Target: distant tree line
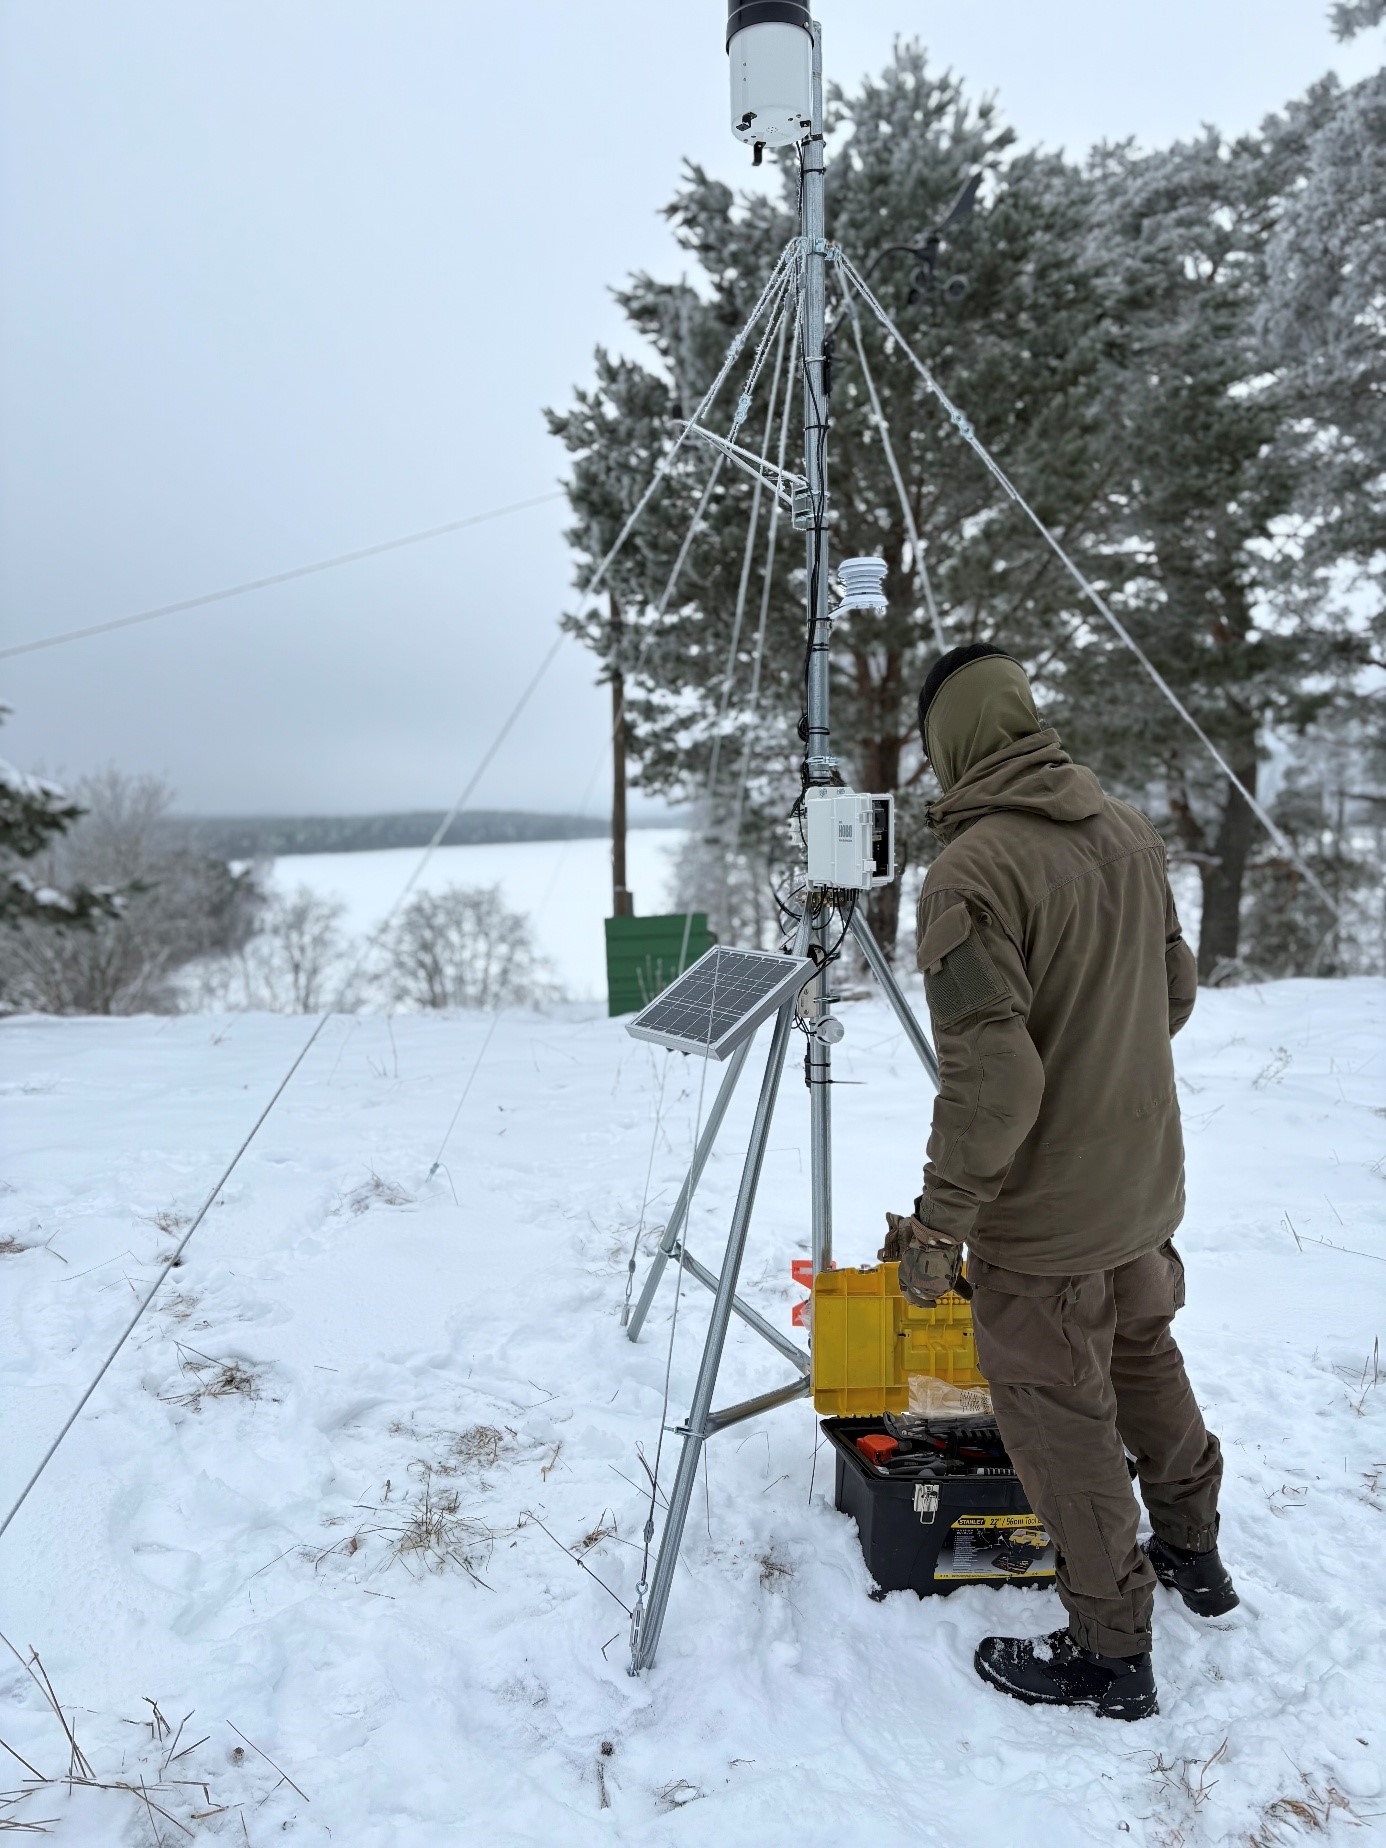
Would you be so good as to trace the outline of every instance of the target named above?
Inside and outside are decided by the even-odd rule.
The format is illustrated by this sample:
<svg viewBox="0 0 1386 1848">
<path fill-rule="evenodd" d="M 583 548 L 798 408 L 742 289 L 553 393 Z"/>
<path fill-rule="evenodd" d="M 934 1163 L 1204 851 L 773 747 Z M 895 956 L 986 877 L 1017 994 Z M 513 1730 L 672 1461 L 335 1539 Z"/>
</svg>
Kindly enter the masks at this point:
<svg viewBox="0 0 1386 1848">
<path fill-rule="evenodd" d="M 168 843 L 210 853 L 227 860 L 259 860 L 289 856 L 420 847 L 431 841 L 445 814 L 439 810 L 361 815 L 208 817 L 170 814 L 163 824 Z M 601 838 L 609 826 L 604 818 L 510 811 L 466 810 L 453 817 L 440 844 L 447 846 Z"/>
<path fill-rule="evenodd" d="M 948 643 L 992 640 L 1020 658 L 1072 752 L 1150 814 L 1200 889 L 1202 974 L 1328 972 L 1380 967 L 1386 612 L 1386 74 L 1347 88 L 1327 78 L 1250 134 L 1229 140 L 1215 131 L 1147 153 L 1128 143 L 1098 147 L 1084 161 L 1021 147 L 990 100 L 974 101 L 915 44 L 902 44 L 879 79 L 831 96 L 828 231 L 860 265 L 937 224 L 970 176 L 984 176 L 975 212 L 947 234 L 940 280 L 955 272 L 966 285 L 918 289 L 914 263 L 883 255 L 871 283 L 903 332 L 1237 771 L 1340 900 L 1346 925 L 1332 922 L 1192 735 L 948 425 L 913 369 L 863 310 L 862 329 Z M 632 772 L 647 794 L 706 806 L 710 765 L 720 766 L 684 883 L 727 936 L 774 928 L 768 893 L 791 861 L 785 819 L 800 787 L 804 588 L 801 538 L 781 524 L 777 570 L 765 583 L 764 506 L 725 730 L 717 733 L 753 489 L 735 468 L 721 471 L 667 612 L 656 608 L 712 467 L 708 450 L 690 442 L 591 609 L 567 621 L 623 689 Z M 571 454 L 572 540 L 584 586 L 740 327 L 797 219 L 797 166 L 785 157 L 779 196 L 737 195 L 693 166 L 668 210 L 697 282 L 633 276 L 617 297 L 649 356 L 642 362 L 598 350 L 594 380 L 549 421 Z M 915 694 L 936 651 L 914 556 L 845 319 L 833 335 L 830 486 L 833 555 L 879 552 L 889 561 L 890 613 L 839 624 L 832 655 L 834 747 L 856 788 L 897 792 L 901 858 L 917 871 L 933 850 L 923 814 L 932 788 L 915 731 Z M 897 938 L 899 884 L 871 894 L 872 922 L 886 943 Z M 1344 34 L 1380 19 L 1378 0 L 1335 9 Z M 760 444 L 773 364 L 738 440 Z M 762 590 L 767 621 L 757 700 L 751 688 Z"/>
</svg>

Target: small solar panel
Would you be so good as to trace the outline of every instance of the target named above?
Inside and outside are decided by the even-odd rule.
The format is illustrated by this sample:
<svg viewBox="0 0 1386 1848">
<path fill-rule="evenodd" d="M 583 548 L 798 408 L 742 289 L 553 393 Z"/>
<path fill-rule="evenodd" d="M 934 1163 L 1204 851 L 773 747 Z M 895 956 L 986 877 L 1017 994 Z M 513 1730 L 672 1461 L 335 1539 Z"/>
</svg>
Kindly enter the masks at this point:
<svg viewBox="0 0 1386 1848">
<path fill-rule="evenodd" d="M 631 1020 L 626 1030 L 633 1036 L 685 1052 L 701 1053 L 722 1061 L 815 972 L 812 959 L 715 945 Z"/>
</svg>

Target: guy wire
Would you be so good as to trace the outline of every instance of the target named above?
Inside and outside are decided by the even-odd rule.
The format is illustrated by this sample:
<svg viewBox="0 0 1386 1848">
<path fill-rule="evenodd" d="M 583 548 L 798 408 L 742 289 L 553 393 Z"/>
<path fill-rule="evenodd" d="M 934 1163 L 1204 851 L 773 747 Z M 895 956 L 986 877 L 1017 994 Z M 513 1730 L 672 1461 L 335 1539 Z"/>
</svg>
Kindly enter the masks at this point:
<svg viewBox="0 0 1386 1848">
<path fill-rule="evenodd" d="M 969 420 L 938 383 L 928 366 L 915 352 L 848 258 L 839 251 L 837 257 L 844 273 L 920 375 L 956 429 L 1009 498 L 1031 522 L 1086 597 L 1138 661 L 1178 715 L 1192 731 L 1289 862 L 1296 868 L 1333 916 L 1341 922 L 1341 907 L 1263 806 L 1242 781 L 1185 703 L 1181 700 L 1133 636 L 982 443 Z"/>
<path fill-rule="evenodd" d="M 562 498 L 565 490 L 559 488 L 534 497 L 305 565 L 155 608 L 85 626 L 0 649 L 0 660 L 16 657 L 217 603 L 420 543 Z"/>
<path fill-rule="evenodd" d="M 762 483 L 758 477 L 753 486 L 750 519 L 731 639 L 713 741 L 706 798 L 710 817 L 715 797 L 720 740 L 734 678 L 736 654 L 744 613 L 752 550 L 757 529 Z M 670 1053 L 666 1051 L 648 1161 L 641 1207 L 627 1267 L 622 1326 L 627 1326 L 640 1240 L 644 1230 Z M 772 380 L 762 451 L 768 448 L 783 369 L 787 314 L 777 313 L 775 318 L 779 329 L 777 361 Z M 660 614 L 668 604 L 674 581 L 681 569 L 723 458 L 719 452 L 709 483 L 680 550 L 671 579 L 660 602 Z M 680 975 L 686 967 L 692 920 L 692 909 L 686 909 L 678 971 Z"/>
<path fill-rule="evenodd" d="M 499 1006 L 493 1012 L 487 1029 L 455 1109 L 440 1144 L 436 1157 L 429 1170 L 426 1179 L 431 1180 L 441 1164 L 449 1140 L 455 1127 L 503 1011 Z"/>
<path fill-rule="evenodd" d="M 675 1293 L 667 1345 L 659 1429 L 653 1466 L 648 1471 L 650 1479 L 650 1501 L 642 1531 L 642 1556 L 631 1625 L 632 1663 L 634 1667 L 648 1581 L 650 1550 L 654 1536 L 663 1446 L 667 1428 L 674 1349 L 685 1267 L 680 1256 L 675 1266 Z M 720 973 L 720 962 L 715 971 L 709 1007 L 707 1037 L 699 1086 L 692 1147 L 696 1150 L 701 1134 L 706 1082 Z M 696 1181 L 689 1196 L 680 1238 L 682 1247 L 686 1247 L 698 1185 Z"/>
<path fill-rule="evenodd" d="M 772 500 L 767 539 L 767 549 L 749 700 L 749 724 L 739 772 L 733 814 L 732 842 L 724 866 L 738 850 L 752 746 L 754 720 L 758 707 L 761 674 L 765 647 L 780 515 L 780 502 L 777 495 Z M 782 473 L 785 464 L 792 397 L 788 389 L 783 400 L 777 464 Z M 791 337 L 789 377 L 796 375 L 799 326 L 796 314 Z"/>
<path fill-rule="evenodd" d="M 708 776 L 707 801 L 710 819 L 716 796 L 723 731 L 735 674 L 737 657 L 743 626 L 763 490 L 763 479 L 758 476 L 754 483 L 736 602 L 718 713 L 713 735 Z M 784 369 L 785 343 L 788 319 L 787 315 L 780 320 L 778 350 L 767 409 L 762 454 L 769 449 Z"/>
<path fill-rule="evenodd" d="M 844 306 L 850 320 L 859 363 L 890 474 L 895 488 L 910 545 L 917 579 L 934 634 L 935 644 L 941 655 L 947 648 L 925 555 L 901 470 L 898 462 L 873 375 L 868 362 L 856 305 L 839 273 L 838 279 Z"/>
<path fill-rule="evenodd" d="M 715 489 L 724 457 L 719 451 L 686 531 L 655 610 L 655 623 L 647 626 L 631 673 L 638 674 L 657 635 L 657 624 L 667 611 L 679 581 L 699 524 Z M 783 330 L 787 317 L 786 298 L 791 285 L 792 271 L 787 270 L 747 377 L 732 426 L 733 434 L 745 415 L 744 407 L 757 382 L 776 329 L 780 329 L 780 357 L 783 353 Z M 616 733 L 624 718 L 624 690 L 612 719 L 611 737 L 603 743 L 587 782 L 579 807 L 583 809 L 610 747 L 614 747 Z M 443 1138 L 428 1178 L 437 1171 L 490 1038 L 489 1031 Z M 535 919 L 543 917 L 556 888 L 569 843 L 565 843 Z M 692 913 L 686 913 L 678 972 L 686 966 Z M 631 1257 L 632 1266 L 643 1229 L 648 1195 L 648 1177 L 645 1202 L 642 1206 Z M 659 1125 L 659 1115 L 657 1111 L 651 1146 L 651 1166 Z M 744 341 L 753 323 L 748 323 L 740 338 L 744 350 Z M 629 1269 L 626 1302 L 630 1297 Z M 609 564 L 615 550 L 606 556 Z"/>
<path fill-rule="evenodd" d="M 650 1550 L 654 1536 L 663 1445 L 667 1427 L 669 1401 L 672 1388 L 672 1365 L 681 1298 L 684 1267 L 681 1254 L 676 1265 L 675 1291 L 666 1355 L 659 1431 L 653 1464 L 650 1468 L 650 1502 L 642 1532 L 643 1545 L 641 1566 L 632 1621 L 632 1652 L 637 1647 L 647 1585 Z M 758 481 L 753 491 L 751 517 L 727 671 L 724 677 L 708 781 L 708 803 L 714 801 L 717 764 L 717 743 L 720 739 L 734 678 L 736 644 L 744 616 L 745 595 L 749 574 L 749 559 L 758 520 L 760 485 Z M 761 453 L 768 447 L 774 424 L 774 409 L 785 358 L 785 327 L 781 321 L 778 352 Z M 710 1051 L 705 1049 L 698 1094 L 693 1135 L 693 1149 L 697 1148 L 701 1134 Z M 684 1216 L 681 1244 L 685 1250 L 699 1183 L 694 1182 Z M 626 1293 L 627 1309 L 633 1285 L 636 1247 L 641 1233 L 638 1229 L 627 1273 Z M 709 1049 L 720 973 L 720 966 L 714 975 L 707 1039 Z M 798 347 L 798 288 L 794 288 L 794 352 Z M 653 1166 L 654 1141 L 652 1137 L 650 1168 L 646 1178 L 646 1198 Z M 691 917 L 691 913 L 685 916 L 685 953 Z M 776 496 L 772 522 L 777 518 L 778 500 Z M 657 1111 L 654 1134 L 656 1138 L 660 1119 Z M 762 616 L 760 641 L 763 646 L 764 620 Z M 784 436 L 782 426 L 781 459 L 783 464 Z M 784 402 L 788 405 L 790 393 L 786 390 Z M 663 1082 L 662 1077 L 660 1099 L 662 1108 Z M 642 1206 L 641 1225 L 643 1230 L 644 1210 Z"/>
<path fill-rule="evenodd" d="M 0 1523 L 0 1538 L 6 1532 L 67 1435 L 190 1242 L 328 1022 L 332 1018 L 366 960 L 383 937 L 425 869 L 450 826 L 471 795 L 556 656 L 565 638 L 561 630 L 500 728 L 462 792 L 438 826 L 383 922 L 365 941 L 334 995 L 332 1004 L 320 1017 L 171 1255 L 161 1267 L 155 1279 Z"/>
<path fill-rule="evenodd" d="M 628 1327 L 634 1279 L 636 1273 L 639 1241 L 644 1230 L 660 1127 L 662 1122 L 663 1106 L 669 1068 L 673 1054 L 671 1048 L 666 1047 L 660 1080 L 639 1216 L 628 1261 L 621 1326 Z M 684 958 L 680 957 L 680 974 Z"/>
<path fill-rule="evenodd" d="M 750 314 L 731 344 L 720 368 L 688 423 L 684 426 L 659 464 L 647 485 L 585 589 L 587 595 L 592 596 L 603 582 L 610 567 L 651 500 L 690 433 L 692 425 L 700 421 L 713 402 L 743 349 L 747 338 L 780 285 L 782 274 L 797 248 L 798 238 L 786 243 Z"/>
</svg>

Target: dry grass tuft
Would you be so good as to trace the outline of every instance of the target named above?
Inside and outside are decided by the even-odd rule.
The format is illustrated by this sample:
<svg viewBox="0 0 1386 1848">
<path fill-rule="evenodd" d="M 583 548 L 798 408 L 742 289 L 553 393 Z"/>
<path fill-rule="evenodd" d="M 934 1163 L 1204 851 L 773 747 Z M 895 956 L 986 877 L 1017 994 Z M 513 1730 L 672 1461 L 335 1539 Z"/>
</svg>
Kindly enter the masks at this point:
<svg viewBox="0 0 1386 1848">
<path fill-rule="evenodd" d="M 126 1766 L 124 1753 L 118 1773 L 98 1769 L 78 1742 L 74 1723 L 63 1709 L 36 1649 L 23 1656 L 6 1637 L 0 1639 L 25 1671 L 60 1730 L 67 1764 L 62 1772 L 44 1772 L 0 1738 L 0 1748 L 28 1774 L 20 1786 L 0 1792 L 0 1832 L 47 1835 L 63 1820 L 62 1816 L 29 1814 L 33 1799 L 43 1797 L 46 1807 L 81 1790 L 120 1800 L 127 1813 L 131 1804 L 143 1815 L 155 1848 L 200 1834 L 199 1824 L 238 1815 L 244 1835 L 244 1802 L 229 1795 L 223 1800 L 213 1795 L 211 1778 L 197 1775 L 195 1754 L 209 1742 L 210 1734 L 183 1743 L 192 1711 L 173 1727 L 155 1701 L 146 1698 L 147 1717 L 125 1723 L 144 1735 L 135 1769 Z M 304 1795 L 280 1768 L 265 1758 L 284 1783 Z M 255 1792 L 255 1808 L 260 1808 L 272 1791 Z"/>
<path fill-rule="evenodd" d="M 618 1523 L 608 1509 L 598 1522 L 569 1549 L 575 1556 L 580 1557 L 598 1546 L 607 1539 L 618 1536 Z"/>
<path fill-rule="evenodd" d="M 431 1469 L 424 1474 L 421 1490 L 401 1504 L 402 1521 L 374 1529 L 389 1541 L 391 1559 L 412 1568 L 416 1564 L 429 1571 L 443 1572 L 454 1566 L 475 1583 L 485 1585 L 480 1573 L 490 1561 L 496 1535 L 486 1524 L 461 1513 L 459 1491 L 449 1488 L 435 1493 Z"/>
<path fill-rule="evenodd" d="M 0 1255 L 15 1255 L 27 1250 L 27 1246 L 10 1236 L 0 1238 Z"/>
<path fill-rule="evenodd" d="M 1365 1415 L 1365 1406 L 1369 1395 L 1380 1383 L 1382 1373 L 1381 1366 L 1379 1337 L 1377 1337 L 1358 1377 L 1354 1384 L 1355 1398 L 1350 1395 L 1349 1400 L 1353 1410 L 1359 1417 Z"/>
<path fill-rule="evenodd" d="M 1188 1757 L 1173 1764 L 1166 1763 L 1162 1753 L 1155 1754 L 1149 1766 L 1151 1774 L 1160 1780 L 1161 1788 L 1166 1794 L 1183 1796 L 1197 1812 L 1207 1802 L 1219 1780 L 1208 1775 L 1223 1759 L 1228 1751 L 1229 1740 L 1226 1736 L 1217 1749 L 1203 1762 Z"/>
<path fill-rule="evenodd" d="M 418 1471 L 430 1470 L 438 1476 L 454 1476 L 469 1470 L 485 1472 L 496 1466 L 502 1455 L 519 1437 L 514 1428 L 478 1423 L 459 1432 L 440 1429 L 425 1430 L 412 1423 L 396 1419 L 388 1426 L 390 1436 L 429 1446 L 429 1459 L 419 1458 L 413 1466 Z"/>
<path fill-rule="evenodd" d="M 152 1215 L 140 1215 L 144 1222 L 152 1225 L 160 1232 L 168 1236 L 175 1236 L 185 1229 L 190 1222 L 188 1216 L 173 1208 L 160 1210 Z"/>
<path fill-rule="evenodd" d="M 1253 1089 L 1263 1089 L 1272 1084 L 1279 1082 L 1292 1062 L 1292 1056 L 1288 1049 L 1283 1046 L 1274 1048 L 1272 1058 L 1253 1081 Z"/>
<path fill-rule="evenodd" d="M 323 1548 L 304 1547 L 298 1553 L 318 1571 L 329 1559 L 350 1560 L 370 1549 L 369 1542 L 384 1541 L 384 1550 L 374 1569 L 379 1571 L 400 1563 L 416 1577 L 421 1570 L 439 1573 L 460 1569 L 472 1582 L 491 1590 L 481 1575 L 491 1558 L 497 1534 L 487 1523 L 463 1512 L 460 1493 L 455 1487 L 436 1487 L 433 1465 L 417 1465 L 420 1488 L 391 1503 L 392 1482 L 386 1481 L 381 1504 L 361 1504 L 372 1518 L 359 1523 L 351 1533 Z"/>
<path fill-rule="evenodd" d="M 684 1779 L 675 1779 L 658 1789 L 655 1794 L 658 1801 L 668 1810 L 676 1810 L 702 1798 L 703 1793 L 700 1788 Z"/>
<path fill-rule="evenodd" d="M 442 1467 L 444 1473 L 448 1473 L 448 1467 L 489 1469 L 495 1466 L 507 1441 L 515 1436 L 515 1432 L 484 1424 L 478 1424 L 468 1428 L 457 1435 L 449 1446 Z"/>
<path fill-rule="evenodd" d="M 1282 1797 L 1266 1806 L 1261 1822 L 1248 1840 L 1250 1848 L 1283 1848 L 1307 1834 L 1321 1833 L 1327 1830 L 1336 1813 L 1355 1823 L 1362 1820 L 1354 1815 L 1349 1799 L 1330 1782 L 1320 1791 L 1306 1774 L 1301 1773 L 1303 1795 Z"/>
<path fill-rule="evenodd" d="M 200 1412 L 206 1399 L 238 1398 L 257 1400 L 262 1396 L 260 1377 L 249 1363 L 239 1359 L 219 1360 L 179 1344 L 179 1365 L 184 1377 L 194 1383 L 183 1393 L 160 1395 L 164 1402 Z"/>
<path fill-rule="evenodd" d="M 757 1556 L 761 1588 L 774 1592 L 783 1589 L 793 1577 L 794 1569 L 792 1561 L 780 1556 L 772 1546 Z"/>
<path fill-rule="evenodd" d="M 391 1207 L 404 1207 L 413 1203 L 413 1196 L 397 1184 L 383 1179 L 372 1170 L 368 1180 L 362 1183 L 342 1197 L 341 1205 L 354 1216 L 360 1216 L 376 1205 Z"/>
</svg>

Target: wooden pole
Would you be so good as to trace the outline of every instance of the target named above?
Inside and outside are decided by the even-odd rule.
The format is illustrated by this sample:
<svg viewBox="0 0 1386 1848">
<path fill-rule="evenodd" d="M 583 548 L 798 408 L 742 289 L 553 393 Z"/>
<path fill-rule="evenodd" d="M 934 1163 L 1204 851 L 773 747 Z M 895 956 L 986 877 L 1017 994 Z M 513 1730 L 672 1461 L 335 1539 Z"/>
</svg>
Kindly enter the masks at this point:
<svg viewBox="0 0 1386 1848">
<path fill-rule="evenodd" d="M 610 674 L 612 694 L 612 745 L 613 769 L 611 835 L 612 841 L 613 917 L 627 917 L 634 915 L 633 896 L 627 886 L 627 781 L 626 748 L 627 738 L 624 699 L 625 684 L 623 672 L 613 664 Z M 614 645 L 619 636 L 621 613 L 615 595 L 610 595 Z M 617 652 L 613 644 L 612 657 L 614 662 Z"/>
</svg>

